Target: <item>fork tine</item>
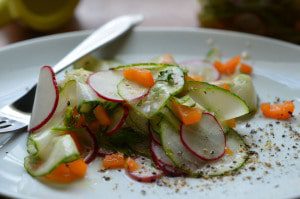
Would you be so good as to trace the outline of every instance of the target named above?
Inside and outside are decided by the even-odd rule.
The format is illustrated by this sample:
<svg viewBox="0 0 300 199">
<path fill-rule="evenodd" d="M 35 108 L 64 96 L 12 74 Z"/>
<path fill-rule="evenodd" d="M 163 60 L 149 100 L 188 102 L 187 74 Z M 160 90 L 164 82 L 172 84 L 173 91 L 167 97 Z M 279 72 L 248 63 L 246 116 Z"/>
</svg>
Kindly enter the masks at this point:
<svg viewBox="0 0 300 199">
<path fill-rule="evenodd" d="M 8 124 L 0 126 L 0 129 L 6 128 L 12 126 L 11 124 Z"/>
<path fill-rule="evenodd" d="M 2 116 L 0 116 L 0 134 L 4 133 L 19 132 L 24 132 L 26 130 L 27 126 L 25 123 L 17 121 L 17 120 L 10 119 L 6 117 Z"/>
</svg>

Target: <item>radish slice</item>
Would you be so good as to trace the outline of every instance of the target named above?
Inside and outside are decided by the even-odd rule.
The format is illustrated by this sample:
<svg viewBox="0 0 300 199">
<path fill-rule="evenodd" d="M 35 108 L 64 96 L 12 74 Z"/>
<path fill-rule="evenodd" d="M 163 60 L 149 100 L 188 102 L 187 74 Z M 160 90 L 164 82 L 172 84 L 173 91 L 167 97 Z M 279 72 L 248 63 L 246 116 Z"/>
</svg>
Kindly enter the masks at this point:
<svg viewBox="0 0 300 199">
<path fill-rule="evenodd" d="M 117 86 L 119 83 L 123 78 L 122 73 L 119 71 L 99 71 L 90 75 L 87 81 L 91 88 L 96 92 L 98 96 L 106 100 L 114 102 L 121 102 L 125 101 L 119 96 L 117 89 Z"/>
<path fill-rule="evenodd" d="M 29 131 L 35 131 L 39 129 L 47 123 L 52 117 L 55 112 L 58 105 L 59 97 L 59 92 L 54 72 L 50 66 L 45 66 L 41 68 L 34 101 L 33 109 L 29 125 Z"/>
<path fill-rule="evenodd" d="M 155 130 L 153 130 L 151 125 L 149 121 L 148 126 L 148 130 L 152 140 L 156 143 L 156 144 L 161 145 L 161 143 L 160 138 L 158 134 L 153 131 Z"/>
<path fill-rule="evenodd" d="M 106 156 L 107 155 L 111 155 L 111 154 L 115 153 L 115 151 L 108 149 L 100 147 L 98 150 L 97 155 L 97 156 L 102 157 Z"/>
<path fill-rule="evenodd" d="M 182 124 L 180 130 L 180 137 L 183 144 L 189 151 L 198 157 L 203 160 L 216 160 L 220 158 L 224 155 L 225 151 L 226 141 L 224 133 L 222 127 L 213 115 L 209 113 L 203 113 L 202 118 L 198 123 L 191 125 L 186 126 Z"/>
<path fill-rule="evenodd" d="M 118 131 L 123 125 L 125 123 L 126 119 L 128 116 L 129 111 L 128 107 L 124 106 L 120 106 L 120 107 L 116 109 L 111 119 L 112 119 L 112 125 L 111 123 L 107 129 L 106 134 L 108 135 L 112 135 Z"/>
<path fill-rule="evenodd" d="M 165 153 L 166 152 L 162 149 L 161 145 L 157 144 L 154 140 L 152 140 L 151 145 L 151 155 L 153 160 L 158 168 L 160 168 L 164 173 L 165 174 L 169 176 L 179 176 L 183 175 L 182 171 L 181 171 L 178 169 L 176 167 L 173 163 Z"/>
<path fill-rule="evenodd" d="M 152 141 L 151 144 L 151 153 L 154 161 L 155 160 L 156 160 L 163 163 L 168 166 L 174 166 L 174 164 L 172 162 L 165 153 L 165 152 L 160 145 L 159 146 L 156 142 Z"/>
<path fill-rule="evenodd" d="M 199 60 L 187 60 L 189 61 L 184 61 L 180 63 L 180 65 L 189 70 L 189 74 L 194 75 L 201 75 L 203 76 L 205 81 L 209 82 L 212 81 L 216 81 L 220 79 L 221 78 L 221 74 L 209 63 Z"/>
<path fill-rule="evenodd" d="M 85 130 L 86 128 L 87 133 L 90 137 L 92 142 L 92 147 L 89 153 L 84 159 L 85 163 L 89 164 L 91 162 L 97 157 L 98 151 L 98 144 L 97 139 L 94 133 L 93 134 L 87 126 L 85 126 Z"/>
<path fill-rule="evenodd" d="M 163 171 L 156 169 L 153 165 L 152 167 L 152 163 L 151 159 L 144 157 L 139 157 L 134 160 L 138 163 L 139 167 L 139 169 L 133 172 L 127 171 L 128 176 L 137 181 L 142 182 L 148 183 L 153 182 L 157 179 L 161 177 L 163 173 L 161 172 Z"/>
<path fill-rule="evenodd" d="M 162 162 L 158 161 L 156 163 L 157 167 L 158 167 L 162 170 L 164 174 L 171 177 L 175 177 L 184 176 L 185 174 L 181 171 L 175 167 L 173 166 L 166 165 Z"/>
<path fill-rule="evenodd" d="M 118 92 L 123 99 L 127 101 L 137 100 L 141 99 L 147 95 L 149 93 L 150 89 L 137 84 L 131 81 L 124 79 L 117 85 Z"/>
</svg>

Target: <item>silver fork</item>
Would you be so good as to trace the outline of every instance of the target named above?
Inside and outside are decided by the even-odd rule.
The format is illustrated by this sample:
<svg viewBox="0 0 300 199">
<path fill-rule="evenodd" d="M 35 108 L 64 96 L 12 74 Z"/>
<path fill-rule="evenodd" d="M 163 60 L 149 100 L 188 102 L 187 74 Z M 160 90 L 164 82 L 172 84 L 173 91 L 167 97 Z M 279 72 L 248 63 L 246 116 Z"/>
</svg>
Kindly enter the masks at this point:
<svg viewBox="0 0 300 199">
<path fill-rule="evenodd" d="M 55 73 L 60 72 L 76 61 L 82 57 L 104 45 L 114 40 L 125 33 L 134 26 L 138 24 L 143 21 L 143 15 L 125 15 L 112 20 L 99 28 L 78 45 L 77 47 L 68 54 L 52 68 Z M 30 120 L 30 114 L 33 100 L 29 100 L 35 92 L 36 84 L 32 89 L 20 98 L 13 103 L 4 107 L 0 109 L 0 148 L 12 138 L 14 134 L 25 131 Z M 28 105 L 23 105 L 26 103 Z"/>
</svg>

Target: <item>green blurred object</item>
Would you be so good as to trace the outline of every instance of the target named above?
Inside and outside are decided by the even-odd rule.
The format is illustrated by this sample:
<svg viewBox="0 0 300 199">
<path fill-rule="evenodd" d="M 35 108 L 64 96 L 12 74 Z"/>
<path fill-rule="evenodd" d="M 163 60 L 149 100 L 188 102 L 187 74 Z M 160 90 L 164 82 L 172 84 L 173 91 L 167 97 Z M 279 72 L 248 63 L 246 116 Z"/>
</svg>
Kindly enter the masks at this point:
<svg viewBox="0 0 300 199">
<path fill-rule="evenodd" d="M 24 25 L 32 29 L 43 32 L 53 30 L 58 28 L 65 24 L 73 16 L 74 12 L 79 0 L 0 0 L 0 26 L 3 26 L 14 20 L 20 21 Z"/>
<path fill-rule="evenodd" d="M 201 7 L 201 11 L 199 15 L 200 25 L 204 27 L 224 29 L 235 30 L 257 34 L 273 37 L 300 44 L 300 0 L 199 0 Z"/>
</svg>

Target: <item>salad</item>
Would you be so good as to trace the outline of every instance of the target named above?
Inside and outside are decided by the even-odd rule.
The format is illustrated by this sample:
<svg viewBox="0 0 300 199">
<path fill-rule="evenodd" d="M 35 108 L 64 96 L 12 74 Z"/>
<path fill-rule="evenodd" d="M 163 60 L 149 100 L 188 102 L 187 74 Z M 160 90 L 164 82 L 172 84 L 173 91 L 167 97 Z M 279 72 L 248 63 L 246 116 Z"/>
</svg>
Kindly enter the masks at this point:
<svg viewBox="0 0 300 199">
<path fill-rule="evenodd" d="M 30 175 L 39 179 L 59 183 L 69 183 L 84 178 L 88 168 L 88 164 L 97 158 L 101 159 L 100 169 L 125 169 L 127 174 L 134 179 L 141 182 L 152 182 L 163 176 L 210 177 L 232 174 L 241 168 L 249 157 L 249 147 L 238 132 L 234 130 L 238 119 L 256 113 L 258 105 L 257 97 L 251 78 L 252 68 L 242 56 L 238 55 L 226 61 L 221 61 L 218 49 L 211 49 L 204 61 L 195 60 L 177 63 L 171 55 L 167 54 L 146 63 L 138 63 L 123 65 L 113 61 L 103 61 L 91 56 L 86 57 L 74 64 L 74 70 L 66 72 L 63 80 L 58 81 L 51 68 L 47 66 L 41 68 L 39 78 L 29 130 L 27 145 L 28 156 L 24 159 L 24 167 Z M 287 119 L 291 116 L 294 109 L 293 102 L 288 101 L 281 104 L 273 104 L 265 103 L 260 106 L 264 116 L 279 119 Z"/>
</svg>

